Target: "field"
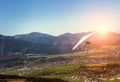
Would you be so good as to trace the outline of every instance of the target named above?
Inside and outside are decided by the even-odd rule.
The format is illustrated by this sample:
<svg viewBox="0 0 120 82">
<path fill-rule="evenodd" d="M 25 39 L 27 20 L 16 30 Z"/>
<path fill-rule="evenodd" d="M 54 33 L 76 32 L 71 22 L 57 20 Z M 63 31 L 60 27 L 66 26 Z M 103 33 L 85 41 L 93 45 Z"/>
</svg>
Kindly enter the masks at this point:
<svg viewBox="0 0 120 82">
<path fill-rule="evenodd" d="M 13 65 L 11 68 L 10 66 L 6 67 L 8 65 L 2 65 L 3 67 L 1 67 L 0 73 L 6 75 L 14 75 L 28 77 L 32 77 L 53 79 L 55 78 L 60 79 L 64 81 L 71 82 L 88 82 L 92 81 L 97 82 L 120 82 L 120 59 L 119 61 L 120 53 L 120 47 L 118 46 L 106 46 L 102 47 L 91 49 L 87 51 L 75 52 L 67 54 L 51 55 L 30 54 L 25 54 L 27 55 L 21 58 L 21 59 L 17 59 L 17 61 L 15 61 L 20 63 L 21 60 L 24 62 L 21 62 L 23 64 L 19 64 Z M 37 81 L 33 81 L 31 82 L 35 82 Z M 11 61 L 12 63 L 14 62 L 12 61 Z"/>
</svg>

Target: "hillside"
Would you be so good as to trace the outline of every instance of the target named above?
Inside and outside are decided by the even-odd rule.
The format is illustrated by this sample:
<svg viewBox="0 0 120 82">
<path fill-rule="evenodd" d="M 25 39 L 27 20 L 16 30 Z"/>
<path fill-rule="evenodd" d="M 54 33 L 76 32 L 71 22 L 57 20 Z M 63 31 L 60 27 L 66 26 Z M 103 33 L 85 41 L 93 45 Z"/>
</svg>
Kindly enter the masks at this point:
<svg viewBox="0 0 120 82">
<path fill-rule="evenodd" d="M 31 32 L 33 33 L 25 34 L 17 35 L 13 36 L 14 38 L 22 40 L 31 42 L 36 43 L 50 44 L 52 44 L 55 39 L 55 36 L 54 36 L 47 34 L 35 32 Z"/>
<path fill-rule="evenodd" d="M 19 35 L 12 36 L 8 36 L 0 35 L 0 54 L 1 58 L 3 56 L 10 56 L 14 54 L 28 54 L 32 53 L 37 54 L 55 54 L 68 53 L 73 52 L 72 49 L 75 44 L 84 36 L 92 32 L 75 33 L 77 34 L 66 33 L 59 36 L 54 36 L 47 34 L 46 34 L 35 32 L 32 33 Z M 84 50 L 84 47 L 88 46 L 84 43 L 87 41 L 91 43 L 90 47 L 93 48 L 97 46 L 97 47 L 101 46 L 112 45 L 120 45 L 120 34 L 112 32 L 106 32 L 108 33 L 104 34 L 97 33 L 94 35 L 90 37 L 85 41 L 83 42 L 82 49 L 80 48 L 82 47 L 77 47 L 79 48 L 75 50 L 77 51 Z"/>
<path fill-rule="evenodd" d="M 37 53 L 46 54 L 54 54 L 58 53 L 56 48 L 55 48 L 49 44 L 37 43 L 35 43 L 31 42 L 18 39 L 14 38 L 15 37 L 6 36 L 2 36 L 0 40 L 0 53 L 1 59 L 3 57 L 15 55 L 23 55 L 28 53 L 32 53 L 39 54 Z"/>
<path fill-rule="evenodd" d="M 109 45 L 107 46 L 112 45 L 120 45 L 119 41 L 120 43 L 120 34 L 112 32 L 108 32 L 104 33 L 97 33 L 86 40 L 91 42 L 91 45 L 96 46 L 102 46 Z"/>
<path fill-rule="evenodd" d="M 78 33 L 74 34 L 68 33 L 63 34 L 57 37 L 53 44 L 55 46 L 59 49 L 61 53 L 67 53 L 71 52 L 72 49 L 75 44 L 85 35 L 91 33 L 89 32 L 84 32 L 82 33 Z"/>
<path fill-rule="evenodd" d="M 108 78 L 107 82 L 110 82 L 111 78 L 114 78 L 112 82 L 116 82 L 119 82 L 120 80 L 120 74 L 119 76 L 120 70 L 120 63 L 119 56 L 120 58 L 120 53 L 118 53 L 120 50 L 120 46 L 107 46 L 105 47 L 98 48 L 96 49 L 92 49 L 88 51 L 88 54 L 86 51 L 70 53 L 69 54 L 53 55 L 44 55 L 36 54 L 38 55 L 33 54 L 29 54 L 25 56 L 13 58 L 14 59 L 5 60 L 0 62 L 1 68 L 0 73 L 5 75 L 1 75 L 0 80 L 10 80 L 10 81 L 14 79 L 15 81 L 19 80 L 20 81 L 25 79 L 34 82 L 41 82 L 42 78 L 50 79 L 50 78 L 54 79 L 55 78 L 59 79 L 58 82 L 61 78 L 61 82 L 63 80 L 69 82 L 85 82 L 86 79 L 90 80 L 91 77 L 94 82 L 95 77 L 101 80 L 101 82 L 106 82 L 106 80 L 103 80 Z M 37 80 L 39 81 L 34 81 Z M 95 82 L 97 82 L 96 80 Z M 7 62 L 8 61 L 10 62 Z M 18 79 L 17 78 L 18 76 Z"/>
</svg>

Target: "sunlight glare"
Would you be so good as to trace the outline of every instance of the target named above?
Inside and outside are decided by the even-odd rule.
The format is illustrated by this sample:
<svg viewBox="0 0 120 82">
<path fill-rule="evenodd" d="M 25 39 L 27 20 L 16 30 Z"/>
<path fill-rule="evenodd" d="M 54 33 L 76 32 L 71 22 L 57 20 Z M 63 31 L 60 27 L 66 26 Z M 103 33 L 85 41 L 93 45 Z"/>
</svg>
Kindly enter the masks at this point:
<svg viewBox="0 0 120 82">
<path fill-rule="evenodd" d="M 99 26 L 97 32 L 101 33 L 105 33 L 109 30 L 107 26 Z"/>
</svg>

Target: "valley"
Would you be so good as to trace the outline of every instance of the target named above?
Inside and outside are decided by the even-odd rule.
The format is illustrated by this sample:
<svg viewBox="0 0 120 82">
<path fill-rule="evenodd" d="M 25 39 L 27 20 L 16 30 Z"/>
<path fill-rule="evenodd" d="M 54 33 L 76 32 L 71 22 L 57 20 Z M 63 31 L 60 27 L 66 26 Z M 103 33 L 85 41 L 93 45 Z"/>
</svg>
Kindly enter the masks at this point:
<svg viewBox="0 0 120 82">
<path fill-rule="evenodd" d="M 0 74 L 9 75 L 14 75 L 28 77 L 49 78 L 53 78 L 61 79 L 65 81 L 72 82 L 90 82 L 90 79 L 92 82 L 92 80 L 96 82 L 119 82 L 120 75 L 120 59 L 119 61 L 120 53 L 120 46 L 105 46 L 97 48 L 96 48 L 85 51 L 76 52 L 65 54 L 51 55 L 33 54 L 27 54 L 24 56 L 19 56 L 15 58 L 11 59 L 7 59 L 3 61 L 2 60 Z M 38 82 L 36 81 L 31 81 L 34 82 Z M 10 62 L 7 62 L 8 61 Z"/>
</svg>

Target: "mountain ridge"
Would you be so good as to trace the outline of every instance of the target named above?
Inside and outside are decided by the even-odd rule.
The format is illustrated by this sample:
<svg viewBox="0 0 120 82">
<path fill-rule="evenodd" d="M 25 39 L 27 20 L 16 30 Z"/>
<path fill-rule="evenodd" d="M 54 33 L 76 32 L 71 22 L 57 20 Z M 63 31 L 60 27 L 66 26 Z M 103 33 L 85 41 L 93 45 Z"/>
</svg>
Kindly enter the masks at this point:
<svg viewBox="0 0 120 82">
<path fill-rule="evenodd" d="M 42 54 L 55 54 L 68 53 L 73 52 L 72 49 L 75 44 L 84 36 L 91 33 L 92 32 L 86 32 L 78 33 L 72 34 L 74 33 L 66 33 L 58 36 L 54 36 L 47 34 L 37 32 L 34 32 L 26 34 L 12 36 L 8 36 L 0 35 L 0 56 L 10 56 L 10 54 L 13 54 L 21 52 L 23 54 L 31 53 Z M 105 36 L 109 38 L 104 38 L 102 37 L 104 36 L 98 33 L 92 36 L 85 41 L 90 41 L 91 42 L 91 46 L 98 46 L 98 42 L 100 46 L 101 45 L 120 45 L 120 35 L 119 33 L 109 32 L 107 32 L 109 33 Z M 79 48 L 77 49 L 76 50 L 76 51 L 80 51 L 81 49 Z M 83 43 L 85 46 L 85 42 Z M 101 37 L 99 36 L 101 35 Z"/>
</svg>

